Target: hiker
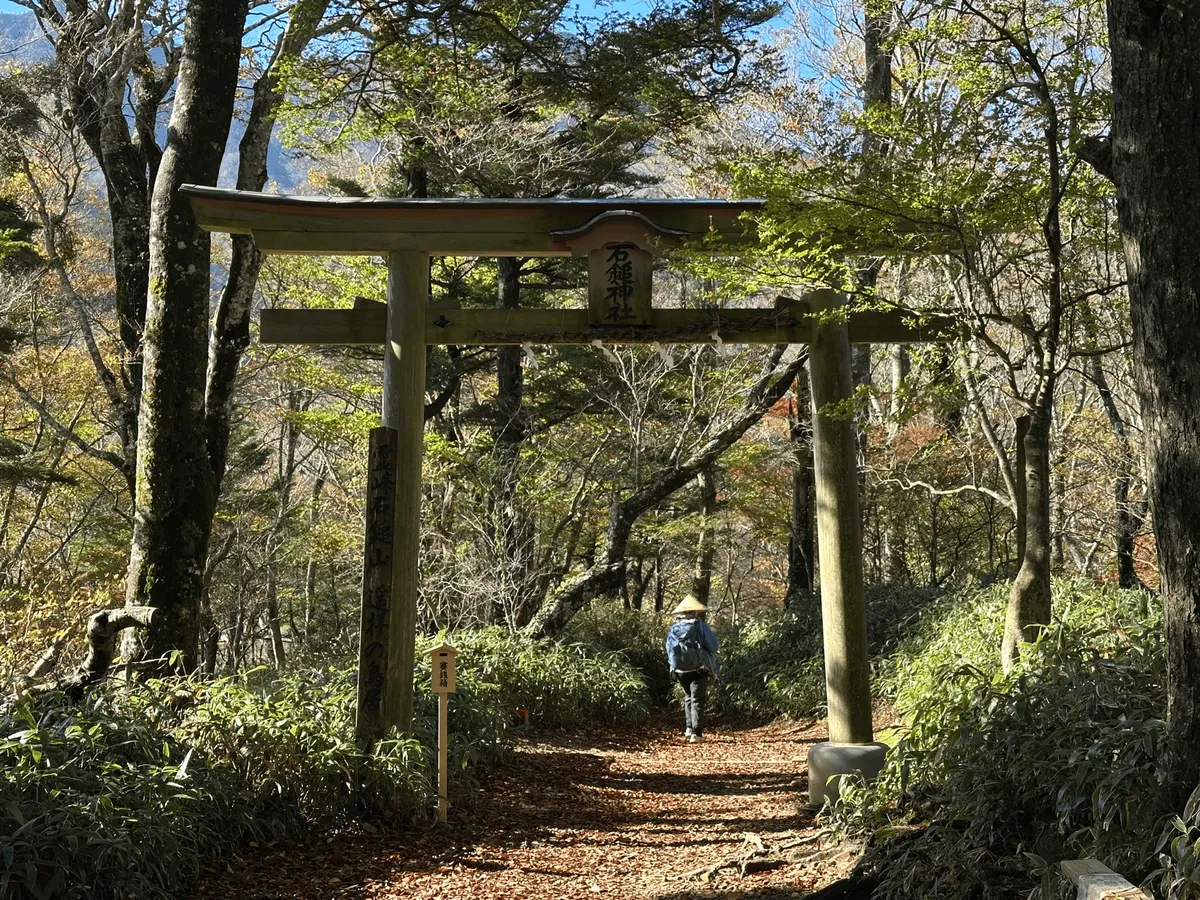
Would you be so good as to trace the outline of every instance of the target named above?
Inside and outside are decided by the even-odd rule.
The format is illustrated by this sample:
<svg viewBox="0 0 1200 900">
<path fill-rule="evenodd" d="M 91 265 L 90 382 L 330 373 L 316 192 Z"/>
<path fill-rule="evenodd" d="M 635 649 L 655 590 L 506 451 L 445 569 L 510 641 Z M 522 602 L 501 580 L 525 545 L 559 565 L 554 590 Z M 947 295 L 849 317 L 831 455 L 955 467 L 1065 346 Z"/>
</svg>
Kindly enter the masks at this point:
<svg viewBox="0 0 1200 900">
<path fill-rule="evenodd" d="M 678 681 L 683 689 L 685 720 L 685 736 L 690 744 L 703 740 L 704 712 L 708 677 L 717 677 L 719 667 L 716 656 L 718 645 L 717 638 L 702 618 L 708 609 L 689 593 L 673 611 L 676 616 L 667 633 L 665 645 L 672 678 Z"/>
</svg>

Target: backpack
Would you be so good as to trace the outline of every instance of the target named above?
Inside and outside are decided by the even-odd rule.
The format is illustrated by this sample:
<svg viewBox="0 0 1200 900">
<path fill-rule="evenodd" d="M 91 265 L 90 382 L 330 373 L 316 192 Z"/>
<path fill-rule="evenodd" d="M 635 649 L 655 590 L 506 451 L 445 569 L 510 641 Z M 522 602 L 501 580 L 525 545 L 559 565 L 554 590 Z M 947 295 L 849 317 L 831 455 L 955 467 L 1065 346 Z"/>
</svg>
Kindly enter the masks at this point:
<svg viewBox="0 0 1200 900">
<path fill-rule="evenodd" d="M 671 636 L 676 639 L 670 643 L 668 651 L 668 661 L 672 671 L 687 672 L 706 670 L 710 667 L 708 652 L 704 648 L 698 619 L 687 623 L 678 623 L 671 628 Z M 686 632 L 681 629 L 686 624 Z"/>
</svg>

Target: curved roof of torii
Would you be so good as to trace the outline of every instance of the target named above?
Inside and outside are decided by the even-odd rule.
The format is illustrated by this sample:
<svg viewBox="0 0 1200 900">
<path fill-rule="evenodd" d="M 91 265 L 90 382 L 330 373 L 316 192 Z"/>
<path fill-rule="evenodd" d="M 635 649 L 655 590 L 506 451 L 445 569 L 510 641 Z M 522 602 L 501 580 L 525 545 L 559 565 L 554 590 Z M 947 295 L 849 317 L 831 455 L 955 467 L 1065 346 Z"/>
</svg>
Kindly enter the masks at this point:
<svg viewBox="0 0 1200 900">
<path fill-rule="evenodd" d="M 477 256 L 569 256 L 572 251 L 552 233 L 577 230 L 602 213 L 620 210 L 638 213 L 663 231 L 683 232 L 700 239 L 715 233 L 723 252 L 734 253 L 754 243 L 753 224 L 742 217 L 765 206 L 762 200 L 672 199 L 615 198 L 609 199 L 420 199 L 288 196 L 184 184 L 181 190 L 189 199 L 200 226 L 208 231 L 252 234 L 260 251 L 279 254 L 346 255 L 380 254 L 400 250 L 421 250 L 434 255 Z"/>
</svg>

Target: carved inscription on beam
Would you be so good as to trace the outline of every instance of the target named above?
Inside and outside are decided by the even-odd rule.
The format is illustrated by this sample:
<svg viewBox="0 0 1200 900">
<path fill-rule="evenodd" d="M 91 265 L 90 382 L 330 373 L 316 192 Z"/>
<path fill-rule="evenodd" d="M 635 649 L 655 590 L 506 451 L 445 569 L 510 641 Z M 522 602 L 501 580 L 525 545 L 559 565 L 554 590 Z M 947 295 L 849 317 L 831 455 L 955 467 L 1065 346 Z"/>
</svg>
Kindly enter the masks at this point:
<svg viewBox="0 0 1200 900">
<path fill-rule="evenodd" d="M 593 250 L 588 254 L 589 289 L 588 293 L 589 317 L 592 324 L 611 326 L 645 326 L 651 324 L 652 257 L 650 253 L 632 244 L 616 244 Z"/>
<path fill-rule="evenodd" d="M 692 343 L 770 344 L 810 342 L 811 326 L 790 309 L 652 309 L 650 326 L 619 327 L 593 325 L 588 310 L 566 309 L 539 310 L 451 309 L 431 306 L 426 318 L 426 344 L 495 345 L 533 343 L 585 344 L 600 341 L 611 344 Z M 260 321 L 260 342 L 270 344 L 383 345 L 387 313 L 382 304 L 367 304 L 363 308 L 340 310 L 262 310 Z M 900 343 L 951 339 L 954 321 L 946 317 L 919 318 L 905 310 L 868 310 L 849 314 L 850 341 L 868 343 Z"/>
<path fill-rule="evenodd" d="M 596 216 L 577 228 L 551 233 L 556 243 L 569 249 L 573 256 L 587 256 L 589 283 L 588 300 L 589 316 L 591 325 L 622 328 L 650 326 L 652 320 L 652 259 L 667 248 L 679 246 L 689 232 L 663 228 L 644 215 L 633 210 L 610 210 Z"/>
</svg>

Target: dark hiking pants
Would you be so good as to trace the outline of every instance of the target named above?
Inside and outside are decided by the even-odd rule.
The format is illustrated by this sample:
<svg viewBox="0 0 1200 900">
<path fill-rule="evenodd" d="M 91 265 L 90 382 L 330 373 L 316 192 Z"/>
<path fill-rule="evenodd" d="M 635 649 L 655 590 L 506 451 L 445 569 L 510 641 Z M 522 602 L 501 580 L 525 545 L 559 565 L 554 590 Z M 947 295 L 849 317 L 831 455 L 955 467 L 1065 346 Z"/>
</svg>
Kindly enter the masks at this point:
<svg viewBox="0 0 1200 900">
<path fill-rule="evenodd" d="M 696 735 L 701 735 L 704 727 L 704 713 L 708 675 L 698 672 L 682 672 L 677 676 L 683 689 L 684 701 L 685 723 L 686 728 Z"/>
</svg>

